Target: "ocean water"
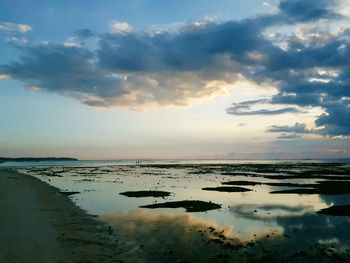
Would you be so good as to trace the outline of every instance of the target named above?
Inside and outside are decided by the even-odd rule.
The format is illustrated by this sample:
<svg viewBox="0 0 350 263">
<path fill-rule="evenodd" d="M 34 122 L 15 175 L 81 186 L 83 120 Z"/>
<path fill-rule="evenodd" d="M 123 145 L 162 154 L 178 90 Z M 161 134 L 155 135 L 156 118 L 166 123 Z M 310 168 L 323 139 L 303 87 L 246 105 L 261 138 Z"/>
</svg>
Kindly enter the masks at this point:
<svg viewBox="0 0 350 263">
<path fill-rule="evenodd" d="M 216 159 L 209 159 L 187 160 L 171 160 L 165 159 L 161 160 L 153 159 L 129 159 L 125 160 L 88 160 L 66 161 L 54 161 L 22 162 L 14 162 L 12 161 L 8 162 L 0 163 L 0 167 L 48 167 L 60 166 L 71 167 L 85 167 L 89 166 L 94 167 L 116 165 L 135 165 L 138 160 L 142 165 L 161 164 L 194 164 L 192 165 L 201 164 L 254 164 L 258 163 L 265 164 L 290 163 L 339 163 L 350 164 L 350 159 L 328 159 L 310 160 L 306 159 L 296 160 L 293 159 L 289 160 L 284 159 L 278 160 L 238 160 Z"/>
<path fill-rule="evenodd" d="M 327 194 L 305 193 L 272 193 L 270 192 L 298 189 L 311 189 L 313 185 L 323 182 L 350 182 L 350 167 L 348 163 L 320 161 L 240 161 L 236 160 L 160 161 L 143 161 L 139 164 L 134 160 L 126 161 L 89 161 L 44 163 L 15 163 L 17 171 L 39 178 L 65 192 L 79 192 L 69 196 L 80 207 L 110 224 L 123 240 L 127 251 L 131 251 L 140 258 L 147 258 L 152 262 L 177 262 L 171 259 L 184 257 L 187 261 L 202 255 L 200 251 L 207 248 L 209 242 L 219 243 L 219 247 L 212 256 L 223 251 L 232 257 L 223 247 L 229 243 L 240 244 L 247 250 L 250 245 L 261 251 L 273 251 L 277 258 L 296 255 L 306 249 L 310 254 L 325 253 L 330 249 L 338 256 L 346 259 L 350 254 L 350 217 L 319 214 L 317 212 L 330 206 L 350 204 L 350 195 L 344 192 Z M 168 208 L 148 209 L 140 206 L 185 200 L 197 200 L 220 205 L 219 209 L 197 212 L 188 212 L 183 208 Z M 128 197 L 119 193 L 130 191 L 150 191 L 169 191 L 169 197 Z M 231 187 L 235 185 L 222 184 L 229 182 L 238 183 L 234 186 L 246 188 L 247 192 L 227 192 L 215 191 L 216 187 Z M 182 256 L 184 249 L 189 251 L 187 256 Z M 173 249 L 176 242 L 178 249 Z M 202 188 L 209 188 L 213 188 L 209 191 Z"/>
</svg>

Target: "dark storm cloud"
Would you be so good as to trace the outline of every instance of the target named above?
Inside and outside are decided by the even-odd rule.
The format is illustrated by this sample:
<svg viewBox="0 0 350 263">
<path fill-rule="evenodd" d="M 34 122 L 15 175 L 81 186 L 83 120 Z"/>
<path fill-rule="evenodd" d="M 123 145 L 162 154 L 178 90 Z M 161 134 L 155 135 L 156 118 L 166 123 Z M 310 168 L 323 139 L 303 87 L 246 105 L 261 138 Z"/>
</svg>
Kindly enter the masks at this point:
<svg viewBox="0 0 350 263">
<path fill-rule="evenodd" d="M 286 47 L 282 48 L 275 39 L 264 36 L 266 29 L 285 25 L 294 26 L 304 23 L 316 23 L 321 19 L 335 20 L 341 18 L 334 11 L 337 4 L 336 0 L 287 0 L 279 4 L 277 13 L 238 21 L 231 21 L 223 23 L 199 22 L 183 27 L 177 33 L 165 32 L 144 32 L 100 33 L 85 29 L 76 32 L 76 43 L 52 44 L 23 43 L 17 46 L 21 54 L 17 61 L 0 66 L 0 73 L 22 81 L 29 87 L 73 97 L 90 106 L 116 106 L 137 107 L 150 104 L 165 105 L 186 105 L 190 100 L 204 98 L 224 91 L 221 84 L 207 84 L 214 83 L 234 84 L 240 76 L 257 83 L 274 82 L 278 87 L 278 93 L 268 101 L 237 103 L 227 109 L 227 113 L 237 115 L 271 115 L 301 112 L 300 107 L 321 107 L 325 113 L 316 119 L 317 133 L 326 136 L 350 135 L 350 115 L 349 106 L 350 88 L 350 37 L 349 30 L 345 29 L 337 33 L 322 34 L 318 37 L 306 35 L 302 38 L 294 36 L 285 38 Z M 97 41 L 93 49 L 89 49 L 84 43 L 92 38 Z M 279 106 L 259 108 L 259 103 Z M 291 136 L 292 131 L 285 131 L 285 136 Z"/>
</svg>

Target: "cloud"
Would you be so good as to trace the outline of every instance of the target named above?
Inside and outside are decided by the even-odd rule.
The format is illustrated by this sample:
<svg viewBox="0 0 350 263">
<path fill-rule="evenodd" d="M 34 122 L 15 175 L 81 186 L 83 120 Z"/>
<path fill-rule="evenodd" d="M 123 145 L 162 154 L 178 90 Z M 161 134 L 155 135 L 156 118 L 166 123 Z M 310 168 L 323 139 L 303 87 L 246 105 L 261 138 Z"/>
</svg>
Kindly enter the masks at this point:
<svg viewBox="0 0 350 263">
<path fill-rule="evenodd" d="M 279 8 L 283 15 L 290 17 L 299 21 L 303 21 L 316 20 L 323 18 L 333 18 L 337 16 L 333 9 L 336 4 L 336 0 L 306 0 L 308 1 L 302 0 L 284 0 L 279 3 Z"/>
<path fill-rule="evenodd" d="M 267 100 L 254 100 L 252 101 L 247 101 L 239 103 L 233 103 L 231 107 L 227 109 L 227 113 L 229 114 L 241 116 L 256 115 L 275 115 L 289 113 L 298 113 L 302 111 L 295 107 L 288 107 L 276 109 L 262 109 L 252 110 L 251 108 L 252 106 L 261 104 L 265 103 L 269 103 L 269 101 Z"/>
<path fill-rule="evenodd" d="M 1 74 L 0 75 L 0 80 L 3 79 L 7 79 L 11 77 L 9 75 Z"/>
<path fill-rule="evenodd" d="M 252 60 L 246 57 L 246 52 L 252 51 L 259 46 L 269 45 L 269 43 L 259 36 L 259 32 L 260 26 L 256 20 L 248 20 L 239 22 L 230 22 L 219 24 L 209 22 L 198 24 L 195 23 L 182 28 L 179 33 L 171 33 L 165 32 L 157 34 L 142 32 L 135 32 L 127 35 L 121 34 L 102 34 L 100 38 L 100 47 L 98 51 L 99 62 L 101 67 L 111 71 L 136 72 L 173 71 L 179 72 L 184 71 L 205 71 L 210 74 L 214 74 L 223 71 L 228 72 L 231 70 L 236 73 L 244 70 L 239 60 Z M 258 19 L 262 24 L 267 23 L 264 18 Z"/>
<path fill-rule="evenodd" d="M 345 99 L 342 99 L 338 101 L 333 101 L 329 103 L 325 106 L 327 110 L 326 113 L 322 114 L 315 122 L 317 126 L 324 127 L 321 132 L 325 135 L 335 136 L 342 135 L 350 135 L 350 99 L 349 98 Z"/>
<path fill-rule="evenodd" d="M 344 16 L 346 16 L 350 17 L 350 7 L 348 1 L 349 0 L 340 0 L 338 6 L 336 8 L 336 12 Z"/>
<path fill-rule="evenodd" d="M 48 91 L 67 96 L 74 97 L 86 104 L 92 106 L 101 106 L 105 107 L 114 106 L 122 106 L 135 107 L 155 103 L 159 105 L 184 105 L 191 99 L 196 99 L 213 95 L 219 92 L 222 92 L 224 88 L 219 84 L 210 85 L 205 83 L 199 74 L 188 72 L 180 72 L 171 74 L 166 72 L 159 74 L 155 73 L 149 74 L 116 73 L 104 70 L 97 64 L 94 53 L 87 48 L 73 45 L 61 45 L 48 43 L 46 44 L 30 44 L 18 47 L 22 53 L 21 62 L 16 62 L 6 65 L 0 66 L 0 72 L 4 74 L 22 81 L 29 87 L 36 87 L 36 90 Z"/>
<path fill-rule="evenodd" d="M 266 109 L 247 111 L 242 111 L 238 110 L 234 107 L 232 107 L 227 110 L 227 111 L 229 114 L 236 115 L 241 115 L 239 116 L 248 115 L 277 115 L 287 113 L 295 113 L 299 112 L 299 110 L 293 107 L 289 107 L 275 110 Z"/>
<path fill-rule="evenodd" d="M 296 123 L 292 126 L 279 126 L 275 125 L 271 126 L 267 129 L 267 132 L 278 133 L 282 133 L 276 138 L 279 139 L 295 139 L 300 138 L 305 134 L 317 133 L 320 131 L 316 130 L 307 129 L 306 124 L 302 123 Z"/>
<path fill-rule="evenodd" d="M 343 109 L 341 105 L 341 109 L 331 109 L 333 115 L 327 114 L 322 114 L 316 121 L 316 125 L 322 128 L 314 129 L 308 129 L 305 124 L 301 123 L 295 123 L 294 126 L 279 126 L 275 125 L 271 126 L 267 129 L 268 132 L 277 133 L 283 133 L 277 138 L 282 139 L 286 139 L 302 137 L 302 135 L 307 134 L 313 134 L 318 135 L 335 137 L 341 134 L 345 135 L 350 133 L 349 126 L 350 128 L 350 123 L 347 118 L 343 118 L 342 114 L 350 109 Z"/>
<path fill-rule="evenodd" d="M 270 132 L 287 133 L 300 133 L 302 134 L 311 132 L 306 128 L 306 125 L 302 123 L 295 123 L 294 126 L 279 126 L 273 125 L 275 126 L 270 126 L 268 130 Z"/>
<path fill-rule="evenodd" d="M 123 34 L 132 32 L 133 29 L 132 26 L 125 22 L 113 22 L 110 25 L 110 29 L 111 27 L 112 31 L 119 33 L 121 33 Z"/>
<path fill-rule="evenodd" d="M 277 135 L 277 139 L 295 139 L 302 138 L 302 135 L 298 134 L 288 134 L 284 133 L 282 134 L 278 136 Z"/>
<path fill-rule="evenodd" d="M 110 25 L 115 32 L 105 33 L 96 32 L 86 29 L 77 31 L 74 43 L 69 42 L 60 44 L 27 42 L 17 46 L 20 54 L 17 60 L 0 66 L 0 75 L 5 75 L 21 81 L 27 86 L 40 90 L 73 97 L 90 106 L 140 108 L 150 106 L 187 105 L 196 100 L 200 100 L 224 93 L 228 86 L 233 86 L 241 77 L 257 84 L 275 83 L 278 91 L 273 97 L 265 101 L 236 103 L 227 109 L 227 113 L 237 115 L 271 115 L 302 112 L 303 108 L 319 107 L 324 111 L 323 115 L 316 117 L 315 126 L 321 136 L 350 136 L 350 113 L 349 108 L 350 88 L 350 29 L 344 28 L 331 32 L 345 18 L 338 13 L 341 2 L 334 0 L 288 0 L 284 0 L 279 4 L 276 12 L 242 20 L 219 23 L 209 20 L 185 25 L 177 31 L 134 31 L 126 22 L 115 22 Z M 2 31 L 16 30 L 22 32 L 30 31 L 30 26 L 2 23 Z M 97 41 L 93 48 L 86 43 L 92 38 Z M 296 27 L 301 32 L 298 36 L 294 31 Z M 269 35 L 271 30 L 277 31 L 275 35 Z M 322 27 L 325 23 L 331 26 L 327 28 Z M 291 27 L 293 32 L 289 34 Z"/>
<path fill-rule="evenodd" d="M 25 33 L 32 30 L 31 26 L 24 24 L 20 24 L 5 22 L 0 22 L 0 32 L 16 32 Z"/>
<path fill-rule="evenodd" d="M 270 38 L 273 43 L 280 45 L 279 41 L 286 42 L 280 46 L 282 50 L 274 51 L 267 50 L 263 52 L 265 59 L 260 61 L 258 70 L 254 71 L 250 77 L 256 81 L 269 79 L 277 83 L 279 92 L 271 98 L 271 105 L 281 104 L 292 107 L 319 107 L 325 112 L 320 116 L 316 117 L 315 125 L 317 129 L 308 132 L 320 135 L 333 137 L 350 135 L 348 118 L 350 120 L 349 104 L 350 90 L 349 92 L 350 79 L 348 75 L 350 71 L 349 63 L 350 45 L 349 29 L 338 27 L 340 17 L 334 14 L 336 0 L 328 2 L 316 1 L 320 4 L 310 8 L 315 11 L 307 11 L 308 19 L 299 17 L 299 22 L 297 26 L 303 29 L 301 36 L 291 35 L 286 35 L 282 38 L 277 39 L 275 35 Z M 299 10 L 308 6 L 303 7 L 298 4 L 304 4 L 304 1 L 286 1 L 281 3 L 279 8 L 290 14 L 298 14 L 292 10 Z M 314 21 L 312 26 L 309 18 L 317 18 L 327 19 L 322 22 Z M 291 133 L 282 137 L 292 137 Z M 299 23 L 306 20 L 307 24 Z M 321 27 L 327 23 L 328 27 Z M 310 14 L 321 14 L 316 16 Z M 262 113 L 257 110 L 257 114 Z"/>
<path fill-rule="evenodd" d="M 178 34 L 170 34 L 166 32 L 156 35 L 145 32 L 131 32 L 127 34 L 107 33 L 97 35 L 89 30 L 79 31 L 79 36 L 87 38 L 98 37 L 99 45 L 96 50 L 90 50 L 84 46 L 46 43 L 42 44 L 30 43 L 19 47 L 21 54 L 20 60 L 9 64 L 0 66 L 0 72 L 22 81 L 28 86 L 35 86 L 42 90 L 56 93 L 77 98 L 85 104 L 93 106 L 124 106 L 134 108 L 150 105 L 186 105 L 192 101 L 224 93 L 227 86 L 236 82 L 245 68 L 232 58 L 232 51 L 239 55 L 242 49 L 251 49 L 249 45 L 256 46 L 261 44 L 265 41 L 257 36 L 255 23 L 249 21 L 245 22 L 232 22 L 221 24 L 210 23 L 183 28 Z M 248 31 L 256 32 L 246 35 L 242 33 Z"/>
</svg>

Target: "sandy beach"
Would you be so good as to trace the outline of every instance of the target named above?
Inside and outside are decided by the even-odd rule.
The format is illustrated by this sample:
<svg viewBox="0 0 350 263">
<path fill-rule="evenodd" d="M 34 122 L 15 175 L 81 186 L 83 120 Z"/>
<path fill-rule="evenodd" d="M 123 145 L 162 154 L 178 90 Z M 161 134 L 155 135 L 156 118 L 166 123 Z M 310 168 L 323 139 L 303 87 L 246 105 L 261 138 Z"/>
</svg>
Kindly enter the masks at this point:
<svg viewBox="0 0 350 263">
<path fill-rule="evenodd" d="M 27 262 L 53 262 L 117 262 L 118 250 L 115 237 L 109 230 L 107 226 L 87 214 L 71 202 L 67 196 L 60 194 L 58 190 L 35 178 L 9 170 L 0 169 L 0 207 L 1 211 L 0 222 L 1 243 L 0 248 L 0 262 L 4 263 Z"/>
</svg>

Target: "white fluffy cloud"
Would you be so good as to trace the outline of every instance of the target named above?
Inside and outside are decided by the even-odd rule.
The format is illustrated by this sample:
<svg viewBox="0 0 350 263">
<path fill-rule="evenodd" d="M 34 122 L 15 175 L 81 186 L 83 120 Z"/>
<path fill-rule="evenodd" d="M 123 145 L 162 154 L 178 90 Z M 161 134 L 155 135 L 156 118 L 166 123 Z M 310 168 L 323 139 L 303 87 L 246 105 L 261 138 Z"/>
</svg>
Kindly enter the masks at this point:
<svg viewBox="0 0 350 263">
<path fill-rule="evenodd" d="M 5 22 L 0 22 L 0 32 L 18 32 L 25 33 L 32 30 L 32 27 L 28 25 L 24 24 L 20 24 Z"/>
<path fill-rule="evenodd" d="M 110 28 L 111 28 L 113 32 L 122 33 L 128 33 L 132 32 L 133 29 L 131 25 L 130 25 L 126 22 L 114 22 L 110 23 Z"/>
</svg>

